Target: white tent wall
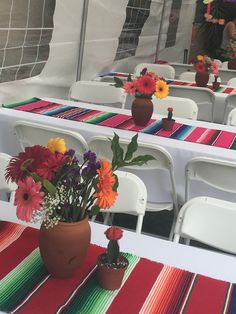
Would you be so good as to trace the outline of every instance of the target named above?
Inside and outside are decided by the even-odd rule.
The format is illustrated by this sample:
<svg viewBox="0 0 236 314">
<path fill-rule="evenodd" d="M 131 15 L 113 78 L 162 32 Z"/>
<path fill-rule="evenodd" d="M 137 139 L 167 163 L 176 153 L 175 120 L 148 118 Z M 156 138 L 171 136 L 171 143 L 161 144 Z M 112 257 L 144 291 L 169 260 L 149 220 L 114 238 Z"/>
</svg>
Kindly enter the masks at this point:
<svg viewBox="0 0 236 314">
<path fill-rule="evenodd" d="M 158 58 L 173 61 L 181 62 L 183 59 L 183 52 L 185 48 L 189 49 L 190 47 L 192 24 L 195 11 L 195 0 L 173 0 L 182 2 L 179 19 L 176 43 L 174 47 L 165 48 L 166 38 L 166 34 L 170 23 L 169 19 L 172 1 L 170 0 L 152 0 L 148 17 L 143 26 L 140 33 L 134 55 L 116 61 L 116 55 L 120 36 L 126 20 L 127 4 L 132 3 L 127 0 L 89 0 L 88 12 L 81 73 L 81 79 L 92 79 L 100 73 L 110 72 L 114 70 L 128 72 L 132 72 L 136 64 L 143 62 L 154 62 L 156 57 L 156 48 L 159 41 L 159 49 Z M 48 60 L 40 75 L 22 80 L 9 82 L 0 84 L 0 102 L 7 103 L 18 101 L 35 96 L 40 97 L 44 96 L 62 98 L 67 98 L 69 87 L 76 79 L 79 54 L 79 46 L 84 1 L 80 0 L 57 0 L 53 18 L 54 26 L 52 37 L 50 44 L 50 51 Z M 136 4 L 145 5 L 150 0 L 136 0 Z M 161 30 L 161 38 L 159 35 Z"/>
</svg>

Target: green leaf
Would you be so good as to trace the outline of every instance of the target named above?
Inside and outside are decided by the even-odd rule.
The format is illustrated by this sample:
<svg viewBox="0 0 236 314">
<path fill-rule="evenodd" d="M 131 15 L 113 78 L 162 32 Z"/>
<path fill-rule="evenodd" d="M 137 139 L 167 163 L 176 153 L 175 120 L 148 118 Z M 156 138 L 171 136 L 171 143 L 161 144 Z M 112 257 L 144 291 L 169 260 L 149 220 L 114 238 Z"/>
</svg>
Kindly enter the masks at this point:
<svg viewBox="0 0 236 314">
<path fill-rule="evenodd" d="M 128 165 L 136 165 L 140 166 L 146 163 L 151 160 L 155 160 L 155 158 L 153 156 L 149 155 L 140 155 L 142 156 L 138 156 L 134 158 L 128 163 L 125 164 Z"/>
<path fill-rule="evenodd" d="M 111 148 L 113 153 L 112 166 L 113 170 L 114 168 L 114 167 L 118 165 L 121 162 L 123 162 L 123 158 L 124 152 L 122 148 L 120 147 L 119 140 L 119 136 L 115 133 L 113 134 L 115 134 L 111 142 Z"/>
<path fill-rule="evenodd" d="M 97 215 L 99 213 L 100 209 L 101 208 L 97 205 L 95 205 L 91 207 L 91 211 L 90 212 L 92 216 Z"/>
<path fill-rule="evenodd" d="M 117 191 L 119 184 L 118 178 L 116 174 L 114 172 L 115 180 L 115 184 L 113 186 L 113 191 L 117 192 Z"/>
<path fill-rule="evenodd" d="M 115 82 L 114 86 L 118 88 L 122 88 L 124 84 L 123 80 L 119 79 L 121 78 L 115 77 L 114 78 L 114 82 Z"/>
<path fill-rule="evenodd" d="M 127 78 L 128 83 L 129 82 L 133 82 L 132 81 L 131 75 L 130 72 Z"/>
<path fill-rule="evenodd" d="M 43 181 L 43 185 L 45 189 L 47 189 L 48 192 L 52 194 L 54 194 L 56 191 L 56 187 L 49 181 L 45 179 Z"/>
<path fill-rule="evenodd" d="M 137 150 L 138 146 L 137 140 L 138 136 L 138 132 L 131 140 L 131 141 L 128 145 L 126 154 L 125 155 L 124 161 L 125 159 L 125 161 L 129 160 L 133 157 L 133 153 Z"/>
</svg>

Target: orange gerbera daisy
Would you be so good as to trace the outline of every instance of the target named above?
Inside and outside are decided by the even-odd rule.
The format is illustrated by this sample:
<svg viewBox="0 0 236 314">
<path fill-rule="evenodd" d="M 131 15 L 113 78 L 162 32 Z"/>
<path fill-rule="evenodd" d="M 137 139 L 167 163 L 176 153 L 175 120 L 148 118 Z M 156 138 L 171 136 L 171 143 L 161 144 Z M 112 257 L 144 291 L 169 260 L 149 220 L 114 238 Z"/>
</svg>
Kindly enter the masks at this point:
<svg viewBox="0 0 236 314">
<path fill-rule="evenodd" d="M 115 183 L 116 180 L 114 174 L 112 173 L 112 169 L 111 164 L 109 161 L 105 160 L 100 160 L 100 167 L 97 171 L 98 175 L 98 185 L 97 183 L 98 191 L 93 196 L 98 199 L 97 200 L 95 204 L 104 209 L 109 208 L 113 205 L 115 201 L 118 194 L 116 191 L 113 191 L 113 187 Z"/>
</svg>

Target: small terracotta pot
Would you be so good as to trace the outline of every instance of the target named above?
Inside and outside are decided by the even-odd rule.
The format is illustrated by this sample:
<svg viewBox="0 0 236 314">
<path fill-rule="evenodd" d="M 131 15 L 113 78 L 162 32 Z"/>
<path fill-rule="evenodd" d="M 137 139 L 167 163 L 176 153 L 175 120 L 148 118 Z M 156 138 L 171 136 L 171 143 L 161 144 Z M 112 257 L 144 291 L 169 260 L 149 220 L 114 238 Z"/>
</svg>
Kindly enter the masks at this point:
<svg viewBox="0 0 236 314">
<path fill-rule="evenodd" d="M 236 59 L 235 59 L 228 61 L 228 69 L 235 70 L 236 70 Z"/>
<path fill-rule="evenodd" d="M 105 253 L 98 256 L 97 263 L 98 267 L 97 271 L 98 277 L 98 281 L 101 288 L 108 290 L 115 290 L 120 288 L 122 283 L 123 278 L 126 270 L 129 264 L 128 260 L 124 256 L 120 256 L 120 260 L 124 263 L 125 267 L 121 268 L 109 268 L 103 263 L 103 259 L 106 254 L 107 253 Z"/>
<path fill-rule="evenodd" d="M 42 224 L 39 233 L 39 247 L 41 256 L 46 267 L 49 272 L 53 277 L 60 278 L 67 278 L 72 277 L 74 273 L 84 260 L 85 259 L 90 242 L 91 236 L 91 231 L 89 223 L 87 218 L 81 221 L 73 223 L 65 222 L 59 222 L 56 226 L 46 229 Z"/>
<path fill-rule="evenodd" d="M 150 98 L 140 98 L 136 97 L 133 102 L 132 105 L 131 109 L 132 115 L 135 125 L 144 126 L 148 123 L 151 118 L 153 111 L 153 104 Z"/>
<path fill-rule="evenodd" d="M 196 85 L 199 87 L 206 87 L 209 80 L 209 73 L 207 72 L 196 72 L 195 77 Z"/>
<path fill-rule="evenodd" d="M 162 118 L 162 126 L 163 130 L 167 131 L 171 131 L 173 128 L 175 121 L 174 119 Z"/>
</svg>

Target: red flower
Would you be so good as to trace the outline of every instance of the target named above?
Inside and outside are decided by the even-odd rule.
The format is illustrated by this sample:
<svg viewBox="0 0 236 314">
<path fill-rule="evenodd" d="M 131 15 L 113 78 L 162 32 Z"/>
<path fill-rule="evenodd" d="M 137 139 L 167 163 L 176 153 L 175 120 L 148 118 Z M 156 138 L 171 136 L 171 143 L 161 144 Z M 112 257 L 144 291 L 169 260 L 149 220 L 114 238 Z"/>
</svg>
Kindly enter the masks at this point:
<svg viewBox="0 0 236 314">
<path fill-rule="evenodd" d="M 35 172 L 39 175 L 48 180 L 52 180 L 55 176 L 60 167 L 62 167 L 67 159 L 67 156 L 64 155 L 60 153 L 55 153 L 47 160 L 43 162 L 40 166 Z"/>
<path fill-rule="evenodd" d="M 173 108 L 172 107 L 168 107 L 167 111 L 168 110 L 170 112 L 174 111 L 173 110 Z"/>
<path fill-rule="evenodd" d="M 140 94 L 149 95 L 153 94 L 155 91 L 156 87 L 156 83 L 154 79 L 152 79 L 152 77 L 148 75 L 142 75 L 137 81 L 136 86 Z"/>
<path fill-rule="evenodd" d="M 105 232 L 105 234 L 108 240 L 118 240 L 122 238 L 123 234 L 123 232 L 121 228 L 117 227 L 112 227 L 108 228 Z"/>
<path fill-rule="evenodd" d="M 199 62 L 195 64 L 195 68 L 197 72 L 205 72 L 206 70 L 206 68 L 203 62 Z"/>
<path fill-rule="evenodd" d="M 136 81 L 129 82 L 129 81 L 125 83 L 123 87 L 125 91 L 128 95 L 135 94 L 136 90 Z"/>
<path fill-rule="evenodd" d="M 32 147 L 26 147 L 24 152 L 19 153 L 19 155 L 11 159 L 7 168 L 5 176 L 7 181 L 12 180 L 10 181 L 16 182 L 25 178 L 26 177 L 26 173 L 24 169 L 22 169 L 23 164 L 26 163 L 28 164 L 27 169 L 31 172 L 35 172 L 35 171 L 44 160 L 48 160 L 52 154 L 48 149 L 39 145 L 36 145 Z"/>
</svg>

